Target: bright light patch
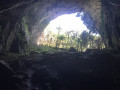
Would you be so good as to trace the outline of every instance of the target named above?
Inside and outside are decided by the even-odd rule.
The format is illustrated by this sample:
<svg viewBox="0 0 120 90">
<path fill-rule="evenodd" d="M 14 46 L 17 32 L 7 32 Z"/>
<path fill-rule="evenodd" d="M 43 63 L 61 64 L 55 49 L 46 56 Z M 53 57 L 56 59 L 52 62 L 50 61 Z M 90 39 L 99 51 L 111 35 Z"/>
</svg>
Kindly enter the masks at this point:
<svg viewBox="0 0 120 90">
<path fill-rule="evenodd" d="M 46 46 L 61 48 L 70 49 L 68 48 L 73 47 L 77 50 L 80 51 L 84 51 L 89 48 L 92 49 L 97 49 L 104 48 L 104 43 L 103 43 L 101 38 L 99 34 L 95 33 L 87 33 L 90 31 L 83 23 L 82 19 L 81 18 L 83 14 L 84 16 L 84 13 L 76 13 L 72 14 L 66 14 L 58 17 L 50 22 L 49 24 L 44 30 L 41 34 L 37 41 L 37 45 Z"/>
<path fill-rule="evenodd" d="M 64 34 L 66 32 L 73 31 L 81 33 L 84 31 L 88 31 L 87 32 L 89 31 L 85 25 L 84 26 L 82 19 L 81 21 L 81 17 L 76 17 L 77 13 L 73 13 L 75 14 L 67 14 L 60 16 L 57 18 L 51 21 L 44 31 L 44 33 L 48 32 L 49 30 L 53 32 L 55 34 L 59 33 L 58 32 L 57 27 L 60 27 L 61 29 L 61 34 Z"/>
</svg>

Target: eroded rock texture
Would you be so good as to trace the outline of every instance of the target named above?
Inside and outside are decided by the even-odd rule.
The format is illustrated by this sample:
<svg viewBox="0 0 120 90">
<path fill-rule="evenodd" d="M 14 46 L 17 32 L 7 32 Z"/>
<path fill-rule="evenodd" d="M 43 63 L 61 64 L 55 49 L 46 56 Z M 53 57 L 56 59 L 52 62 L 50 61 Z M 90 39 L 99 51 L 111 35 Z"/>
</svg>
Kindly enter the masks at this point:
<svg viewBox="0 0 120 90">
<path fill-rule="evenodd" d="M 64 14 L 68 14 L 78 12 L 87 12 L 92 18 L 94 22 L 94 24 L 98 31 L 101 35 L 105 43 L 106 47 L 111 47 L 117 49 L 118 49 L 120 40 L 120 34 L 119 30 L 120 28 L 119 21 L 120 23 L 119 16 L 120 18 L 119 7 L 119 0 L 116 1 L 112 0 L 87 0 L 29 0 L 23 0 L 25 1 L 19 0 L 10 1 L 8 0 L 4 0 L 6 1 L 2 1 L 0 7 L 0 50 L 4 49 L 4 51 L 19 52 L 26 52 L 27 50 L 28 45 L 32 43 L 32 44 L 36 44 L 36 42 L 38 37 L 50 21 L 60 15 Z"/>
<path fill-rule="evenodd" d="M 102 25 L 103 23 L 102 27 L 103 27 L 101 30 L 102 33 L 101 34 L 106 41 L 105 45 L 106 43 L 108 46 L 109 48 L 109 46 L 115 49 L 120 49 L 120 31 L 119 33 L 120 27 L 120 1 L 118 0 L 102 0 L 102 5 L 103 9 L 102 14 Z"/>
<path fill-rule="evenodd" d="M 81 53 L 75 52 L 63 52 L 51 54 L 40 53 L 42 54 L 35 53 L 29 56 L 24 57 L 22 56 L 18 58 L 12 57 L 0 57 L 0 90 L 119 90 L 120 88 L 120 57 L 116 55 L 117 54 L 110 51 L 100 50 L 102 51 L 96 50 L 93 50 Z"/>
</svg>

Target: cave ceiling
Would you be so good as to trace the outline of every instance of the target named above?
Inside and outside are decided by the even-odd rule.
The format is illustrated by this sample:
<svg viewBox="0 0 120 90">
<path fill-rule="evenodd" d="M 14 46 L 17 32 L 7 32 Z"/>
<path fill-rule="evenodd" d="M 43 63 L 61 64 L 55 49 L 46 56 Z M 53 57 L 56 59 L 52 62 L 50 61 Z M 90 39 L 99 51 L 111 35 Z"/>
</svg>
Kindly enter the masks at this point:
<svg viewBox="0 0 120 90">
<path fill-rule="evenodd" d="M 100 21 L 101 13 L 100 15 L 101 9 L 101 4 L 100 0 L 23 0 L 25 1 L 19 0 L 15 0 L 9 1 L 11 0 L 6 0 L 2 2 L 0 8 L 1 6 L 0 10 L 0 14 L 3 14 L 4 19 L 6 15 L 7 18 L 10 15 L 14 17 L 17 16 L 21 16 L 21 17 L 25 16 L 29 16 L 32 17 L 31 22 L 34 21 L 35 21 L 39 20 L 39 24 L 47 20 L 48 22 L 53 19 L 60 15 L 64 14 L 68 14 L 78 12 L 85 11 L 83 12 L 88 12 L 95 22 L 97 29 L 99 26 Z M 34 24 L 31 24 L 35 26 L 32 28 L 36 27 L 35 24 L 37 22 L 34 22 Z"/>
<path fill-rule="evenodd" d="M 27 41 L 28 42 L 32 41 L 32 43 L 36 43 L 38 37 L 51 20 L 52 20 L 61 15 L 65 14 L 69 14 L 79 12 L 87 12 L 92 18 L 97 29 L 98 28 L 99 28 L 101 20 L 100 18 L 101 16 L 101 4 L 100 0 L 11 0 L 5 0 L 0 3 L 0 24 L 2 27 L 0 28 L 4 29 L 4 32 L 1 37 L 1 42 L 4 43 L 3 45 L 8 51 L 11 46 L 15 37 L 16 33 L 21 31 L 22 29 L 24 33 L 26 33 L 22 23 L 23 22 L 23 18 L 25 19 L 25 23 L 27 23 L 29 31 L 31 34 L 31 36 L 25 34 L 25 38 Z"/>
<path fill-rule="evenodd" d="M 119 20 L 120 14 L 119 10 L 120 10 L 119 4 L 119 0 L 78 0 L 4 0 L 0 2 L 0 29 L 3 30 L 3 31 L 0 37 L 1 38 L 0 42 L 4 45 L 1 46 L 0 44 L 0 47 L 8 48 L 7 50 L 9 49 L 15 37 L 16 33 L 22 30 L 23 30 L 24 34 L 25 32 L 23 28 L 23 18 L 28 27 L 29 31 L 34 39 L 33 41 L 35 41 L 40 34 L 48 24 L 50 21 L 61 15 L 65 14 L 69 14 L 79 12 L 85 12 L 91 16 L 94 22 L 94 24 L 98 31 L 99 33 L 99 28 L 101 24 L 101 12 L 103 8 L 104 10 L 104 22 L 106 26 L 105 28 L 106 28 L 108 34 L 109 35 L 105 34 L 107 36 L 102 36 L 102 38 L 106 38 L 107 42 L 111 41 L 109 40 L 114 40 L 112 41 L 113 43 L 116 39 L 118 44 L 120 40 L 117 39 L 117 37 L 119 38 L 120 36 L 119 32 L 116 30 L 117 31 L 112 31 L 113 29 L 120 28 Z M 26 38 L 28 42 L 30 38 L 29 36 L 25 34 L 25 38 Z M 112 34 L 116 34 L 112 37 L 110 36 L 111 32 Z M 117 23 L 117 24 L 113 26 L 111 25 L 115 23 Z M 115 35 L 117 35 L 117 36 L 116 38 Z M 109 31 L 107 30 L 108 28 L 109 30 Z M 100 33 L 101 35 L 103 34 L 101 33 Z M 109 25 L 110 23 L 110 27 Z M 109 15 L 110 14 L 112 15 Z"/>
</svg>

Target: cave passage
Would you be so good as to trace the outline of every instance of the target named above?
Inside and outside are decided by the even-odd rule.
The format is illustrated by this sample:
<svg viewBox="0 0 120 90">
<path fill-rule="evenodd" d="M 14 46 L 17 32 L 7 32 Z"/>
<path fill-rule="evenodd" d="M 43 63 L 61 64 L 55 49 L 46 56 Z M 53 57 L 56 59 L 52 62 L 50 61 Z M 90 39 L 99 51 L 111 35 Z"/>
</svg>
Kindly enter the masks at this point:
<svg viewBox="0 0 120 90">
<path fill-rule="evenodd" d="M 59 16 L 55 19 L 51 21 L 50 22 L 39 37 L 37 41 L 37 45 L 42 47 L 43 46 L 55 47 L 60 48 L 68 49 L 73 48 L 77 50 L 75 51 L 86 51 L 88 49 L 101 49 L 105 48 L 104 44 L 101 37 L 98 33 L 99 32 L 93 33 L 94 32 L 90 33 L 92 31 L 88 29 L 84 23 L 84 20 L 83 22 L 82 17 L 84 16 L 84 12 L 78 13 L 77 12 L 72 14 L 67 14 Z M 89 25 L 91 24 L 91 22 L 88 26 L 91 26 L 93 25 Z"/>
<path fill-rule="evenodd" d="M 2 0 L 0 3 L 0 90 L 120 90 L 120 0 L 11 0 Z M 55 27 L 51 27 L 51 25 Z"/>
</svg>

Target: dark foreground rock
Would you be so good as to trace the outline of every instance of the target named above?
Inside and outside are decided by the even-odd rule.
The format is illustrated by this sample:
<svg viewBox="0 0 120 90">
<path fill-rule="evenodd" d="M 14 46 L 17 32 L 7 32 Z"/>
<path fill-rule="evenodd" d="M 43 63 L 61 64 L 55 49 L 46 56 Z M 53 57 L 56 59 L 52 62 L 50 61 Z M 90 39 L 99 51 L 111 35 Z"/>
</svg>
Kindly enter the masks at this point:
<svg viewBox="0 0 120 90">
<path fill-rule="evenodd" d="M 12 72 L 12 70 L 8 64 L 3 61 L 0 61 L 0 90 L 13 90 L 17 89 L 17 80 L 14 76 L 15 74 L 13 70 Z"/>
<path fill-rule="evenodd" d="M 108 52 L 100 51 L 94 52 L 96 51 L 89 51 L 91 52 L 77 53 L 79 52 L 74 53 L 68 52 L 52 54 L 44 54 L 46 55 L 41 54 L 37 54 L 37 53 L 33 55 L 19 58 L 14 60 L 4 60 L 7 64 L 0 63 L 0 90 L 120 90 L 120 59 L 119 55 L 114 54 L 114 55 Z M 3 60 L 0 61 L 3 62 Z"/>
</svg>

